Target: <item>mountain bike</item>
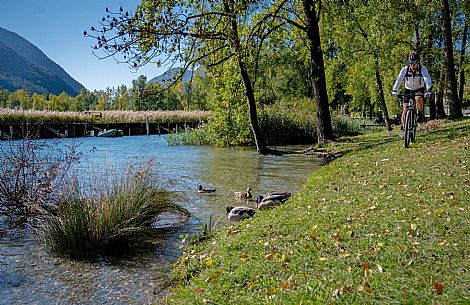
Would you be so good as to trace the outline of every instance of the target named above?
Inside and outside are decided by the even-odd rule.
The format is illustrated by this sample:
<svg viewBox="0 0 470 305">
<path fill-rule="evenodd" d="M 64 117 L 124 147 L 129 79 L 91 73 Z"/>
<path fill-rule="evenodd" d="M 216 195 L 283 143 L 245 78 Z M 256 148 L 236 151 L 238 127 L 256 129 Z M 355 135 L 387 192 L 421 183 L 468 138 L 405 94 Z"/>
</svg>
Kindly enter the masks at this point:
<svg viewBox="0 0 470 305">
<path fill-rule="evenodd" d="M 417 119 L 416 102 L 415 97 L 418 96 L 413 93 L 408 95 L 400 94 L 398 96 L 400 105 L 402 108 L 403 103 L 407 103 L 407 106 L 405 110 L 404 120 L 403 133 L 404 147 L 409 148 L 411 143 L 415 141 L 416 134 L 417 130 Z"/>
</svg>

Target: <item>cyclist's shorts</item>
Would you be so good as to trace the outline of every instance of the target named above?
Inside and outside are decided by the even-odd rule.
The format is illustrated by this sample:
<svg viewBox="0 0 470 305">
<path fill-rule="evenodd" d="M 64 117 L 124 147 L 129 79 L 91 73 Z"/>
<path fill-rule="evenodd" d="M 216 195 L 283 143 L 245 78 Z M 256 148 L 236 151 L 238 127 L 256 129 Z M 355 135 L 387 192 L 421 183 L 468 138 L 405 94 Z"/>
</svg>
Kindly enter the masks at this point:
<svg viewBox="0 0 470 305">
<path fill-rule="evenodd" d="M 413 95 L 417 96 L 419 95 L 424 96 L 424 91 L 425 87 L 414 90 L 407 89 L 405 88 L 404 94 L 407 95 Z"/>
<path fill-rule="evenodd" d="M 405 87 L 404 95 L 411 95 L 420 96 L 424 96 L 424 91 L 425 87 L 414 90 L 406 89 Z M 408 105 L 408 103 L 403 103 L 404 106 Z"/>
</svg>

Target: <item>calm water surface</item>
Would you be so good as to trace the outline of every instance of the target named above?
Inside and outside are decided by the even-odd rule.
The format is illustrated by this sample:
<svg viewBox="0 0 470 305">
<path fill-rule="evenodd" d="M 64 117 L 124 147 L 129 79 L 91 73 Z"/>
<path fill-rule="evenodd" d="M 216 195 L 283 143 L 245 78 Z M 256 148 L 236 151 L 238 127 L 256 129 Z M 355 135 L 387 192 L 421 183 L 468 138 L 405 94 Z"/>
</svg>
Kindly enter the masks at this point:
<svg viewBox="0 0 470 305">
<path fill-rule="evenodd" d="M 249 186 L 255 195 L 273 191 L 286 191 L 295 193 L 302 187 L 310 173 L 323 165 L 323 161 L 314 157 L 301 155 L 269 156 L 260 156 L 252 148 L 221 148 L 190 146 L 168 146 L 164 138 L 160 136 L 132 136 L 119 138 L 97 138 L 67 139 L 61 140 L 66 146 L 76 142 L 84 155 L 78 169 L 85 181 L 93 183 L 90 172 L 100 172 L 111 167 L 117 170 L 125 170 L 130 163 L 143 162 L 152 159 L 156 160 L 160 179 L 185 198 L 181 203 L 197 218 L 219 220 L 219 225 L 226 225 L 228 221 L 225 216 L 225 206 L 245 204 L 255 206 L 255 202 L 242 202 L 235 199 L 233 192 L 246 190 Z M 10 233 L 0 237 L 0 304 L 154 304 L 164 297 L 167 290 L 164 283 L 169 279 L 170 265 L 176 261 L 180 252 L 181 239 L 180 234 L 196 235 L 200 227 L 196 218 L 191 218 L 188 222 L 169 232 L 159 241 L 154 249 L 130 258 L 95 262 L 78 262 L 52 256 L 34 239 L 34 235 L 24 232 Z M 216 194 L 198 195 L 195 188 L 200 184 L 207 188 L 216 188 Z"/>
</svg>

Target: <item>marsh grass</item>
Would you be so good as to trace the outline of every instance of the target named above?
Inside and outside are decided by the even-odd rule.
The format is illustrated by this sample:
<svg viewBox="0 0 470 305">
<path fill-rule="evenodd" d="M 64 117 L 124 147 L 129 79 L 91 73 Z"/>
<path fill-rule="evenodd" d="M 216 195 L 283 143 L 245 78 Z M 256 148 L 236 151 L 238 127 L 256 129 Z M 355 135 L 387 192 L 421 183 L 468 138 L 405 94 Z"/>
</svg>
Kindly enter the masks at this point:
<svg viewBox="0 0 470 305">
<path fill-rule="evenodd" d="M 19 123 L 23 122 L 47 124 L 86 123 L 92 122 L 97 123 L 145 123 L 147 116 L 150 122 L 169 123 L 178 123 L 201 122 L 206 121 L 213 114 L 208 111 L 118 111 L 97 111 L 91 115 L 87 112 L 64 111 L 66 112 L 54 111 L 26 110 L 17 109 L 0 108 L 0 121 L 4 124 Z"/>
<path fill-rule="evenodd" d="M 85 187 L 75 179 L 65 187 L 61 202 L 56 206 L 50 207 L 42 219 L 42 225 L 38 228 L 46 245 L 50 247 L 52 251 L 60 255 L 78 259 L 112 255 L 116 256 L 150 245 L 159 233 L 159 229 L 152 226 L 158 217 L 167 213 L 174 213 L 184 216 L 189 216 L 189 212 L 174 202 L 171 193 L 155 188 L 156 184 L 151 174 L 151 168 L 150 163 L 145 166 L 136 167 L 131 166 L 127 172 L 119 178 L 115 175 L 99 180 L 90 187 Z"/>
<path fill-rule="evenodd" d="M 174 270 L 174 278 L 182 280 L 166 301 L 171 304 L 469 304 L 470 278 L 470 198 L 470 119 L 454 122 L 444 122 L 434 129 L 419 132 L 416 141 L 410 149 L 405 149 L 397 131 L 393 134 L 381 132 L 348 138 L 329 147 L 332 152 L 343 151 L 344 155 L 312 174 L 302 190 L 282 206 L 258 213 L 253 218 L 217 231 L 210 242 L 195 245 L 184 253 Z"/>
</svg>

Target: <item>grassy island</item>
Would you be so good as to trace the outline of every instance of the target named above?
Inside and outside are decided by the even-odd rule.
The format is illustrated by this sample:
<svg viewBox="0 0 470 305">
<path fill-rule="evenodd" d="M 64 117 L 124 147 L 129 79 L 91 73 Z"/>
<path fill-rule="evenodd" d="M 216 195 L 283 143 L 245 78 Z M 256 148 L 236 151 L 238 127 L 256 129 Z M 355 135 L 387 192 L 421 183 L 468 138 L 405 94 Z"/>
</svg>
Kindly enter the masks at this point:
<svg viewBox="0 0 470 305">
<path fill-rule="evenodd" d="M 302 191 L 284 205 L 268 211 L 260 211 L 251 219 L 221 229 L 207 242 L 189 246 L 174 270 L 175 278 L 181 280 L 166 301 L 171 304 L 470 304 L 470 276 L 470 119 L 455 122 L 432 121 L 423 126 L 410 150 L 404 148 L 396 130 L 392 136 L 383 131 L 352 138 L 344 138 L 328 148 L 333 152 L 344 152 L 344 155 L 311 175 Z"/>
</svg>

